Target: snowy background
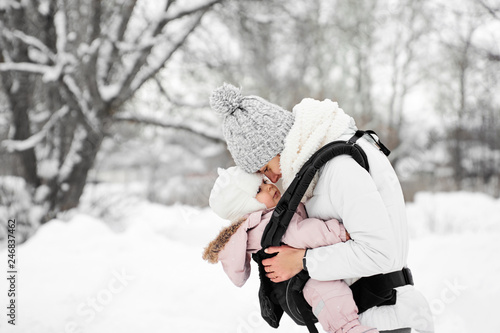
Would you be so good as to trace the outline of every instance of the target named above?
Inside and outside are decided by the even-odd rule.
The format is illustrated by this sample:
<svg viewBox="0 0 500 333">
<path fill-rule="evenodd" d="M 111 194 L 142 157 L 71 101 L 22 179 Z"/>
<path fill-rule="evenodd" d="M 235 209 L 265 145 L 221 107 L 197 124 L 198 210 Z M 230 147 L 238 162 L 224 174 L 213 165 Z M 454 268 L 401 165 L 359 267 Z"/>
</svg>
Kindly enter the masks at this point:
<svg viewBox="0 0 500 333">
<path fill-rule="evenodd" d="M 498 320 L 500 289 L 500 175 L 500 3 L 496 0 L 365 0 L 361 1 L 325 0 L 278 0 L 256 1 L 216 0 L 153 1 L 145 0 L 46 0 L 28 1 L 0 0 L 0 273 L 0 332 L 49 333 L 83 332 L 201 332 L 205 333 L 306 332 L 285 317 L 277 332 L 260 319 L 257 297 L 258 278 L 255 274 L 241 290 L 233 286 L 218 265 L 210 265 L 201 259 L 202 248 L 226 225 L 205 206 L 218 167 L 228 167 L 233 163 L 222 135 L 220 120 L 207 104 L 210 92 L 225 81 L 242 87 L 244 95 L 258 95 L 289 110 L 304 97 L 336 100 L 362 129 L 375 129 L 392 152 L 390 159 L 399 176 L 407 201 L 410 230 L 410 264 L 417 286 L 430 302 L 438 333 L 500 332 Z M 17 326 L 7 325 L 7 220 L 17 220 Z"/>
<path fill-rule="evenodd" d="M 258 276 L 254 271 L 246 285 L 241 288 L 234 287 L 219 265 L 211 265 L 200 259 L 203 248 L 227 222 L 217 217 L 207 208 L 202 209 L 183 205 L 166 206 L 138 200 L 133 204 L 117 209 L 115 217 L 124 216 L 118 221 L 97 219 L 83 212 L 75 211 L 65 216 L 67 221 L 53 220 L 42 226 L 34 236 L 18 248 L 18 315 L 16 328 L 6 324 L 5 305 L 0 322 L 0 332 L 38 333 L 75 332 L 97 333 L 106 332 L 167 332 L 171 333 L 192 332 L 222 333 L 283 332 L 307 332 L 306 328 L 297 326 L 284 317 L 278 330 L 271 329 L 260 317 L 257 298 Z M 417 285 L 430 303 L 438 333 L 500 332 L 500 324 L 496 317 L 499 310 L 500 281 L 500 200 L 476 193 L 418 193 L 414 203 L 408 204 L 408 211 L 411 240 L 409 262 Z M 82 208 L 90 195 L 116 193 L 116 188 L 90 186 L 82 203 Z M 0 304 L 6 304 L 7 281 L 0 278 Z M 2 266 L 7 262 L 7 251 L 2 249 L 0 256 Z M 129 185 L 121 190 L 126 191 L 133 187 Z"/>
</svg>

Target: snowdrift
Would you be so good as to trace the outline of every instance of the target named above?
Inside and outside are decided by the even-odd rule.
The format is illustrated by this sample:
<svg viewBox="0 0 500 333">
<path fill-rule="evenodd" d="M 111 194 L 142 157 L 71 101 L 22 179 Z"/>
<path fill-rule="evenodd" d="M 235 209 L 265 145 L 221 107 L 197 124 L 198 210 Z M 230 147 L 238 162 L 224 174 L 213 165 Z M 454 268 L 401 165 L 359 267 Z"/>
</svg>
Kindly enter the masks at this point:
<svg viewBox="0 0 500 333">
<path fill-rule="evenodd" d="M 242 288 L 235 287 L 224 274 L 220 265 L 210 265 L 201 259 L 202 249 L 227 222 L 218 218 L 210 210 L 179 205 L 165 206 L 144 202 L 135 204 L 122 221 L 123 231 L 112 229 L 107 222 L 81 213 L 75 215 L 68 221 L 53 220 L 41 227 L 29 241 L 17 247 L 17 314 L 15 327 L 7 323 L 8 282 L 5 275 L 0 279 L 0 297 L 3 310 L 0 321 L 0 332 L 46 333 L 87 332 L 91 333 L 114 332 L 126 333 L 139 332 L 202 332 L 206 333 L 307 332 L 307 328 L 297 326 L 285 316 L 278 330 L 272 329 L 261 319 L 257 300 L 258 276 L 255 268 L 248 283 Z M 411 240 L 409 264 L 413 271 L 416 284 L 428 299 L 435 319 L 436 332 L 445 333 L 486 332 L 500 332 L 500 322 L 495 319 L 498 312 L 500 269 L 500 201 L 480 194 L 466 193 L 420 193 L 408 207 Z M 0 266 L 4 275 L 7 271 L 7 250 L 0 251 Z"/>
</svg>

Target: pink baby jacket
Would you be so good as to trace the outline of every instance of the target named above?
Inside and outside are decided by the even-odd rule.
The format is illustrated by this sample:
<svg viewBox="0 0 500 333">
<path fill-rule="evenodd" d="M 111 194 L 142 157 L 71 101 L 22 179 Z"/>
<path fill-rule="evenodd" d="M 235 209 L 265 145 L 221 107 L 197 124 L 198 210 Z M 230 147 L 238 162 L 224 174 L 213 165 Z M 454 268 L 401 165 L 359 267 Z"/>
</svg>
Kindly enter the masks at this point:
<svg viewBox="0 0 500 333">
<path fill-rule="evenodd" d="M 267 209 L 249 214 L 243 222 L 240 221 L 241 225 L 231 229 L 227 228 L 222 231 L 218 238 L 219 240 L 226 241 L 225 245 L 219 243 L 218 255 L 218 259 L 222 264 L 225 272 L 236 286 L 241 287 L 247 280 L 250 274 L 251 268 L 250 264 L 251 254 L 261 250 L 261 241 L 262 235 L 266 226 L 269 222 L 273 213 L 273 209 Z M 300 204 L 296 212 L 292 218 L 285 234 L 282 239 L 282 242 L 294 248 L 315 248 L 346 241 L 346 231 L 342 223 L 335 219 L 325 221 L 314 218 L 308 218 L 306 214 L 304 206 Z M 214 241 L 208 246 L 213 248 L 216 244 L 221 242 Z"/>
</svg>

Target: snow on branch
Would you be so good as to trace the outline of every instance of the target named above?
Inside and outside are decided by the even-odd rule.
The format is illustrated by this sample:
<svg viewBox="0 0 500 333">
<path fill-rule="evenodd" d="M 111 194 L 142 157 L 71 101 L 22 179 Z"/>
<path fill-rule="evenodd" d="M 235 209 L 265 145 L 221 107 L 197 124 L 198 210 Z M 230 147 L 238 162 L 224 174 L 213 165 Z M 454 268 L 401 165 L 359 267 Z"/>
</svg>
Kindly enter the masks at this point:
<svg viewBox="0 0 500 333">
<path fill-rule="evenodd" d="M 53 52 L 41 41 L 35 37 L 26 34 L 20 30 L 16 30 L 10 31 L 7 29 L 2 29 L 2 34 L 7 38 L 11 40 L 14 38 L 16 38 L 24 43 L 29 46 L 31 46 L 39 50 L 50 59 L 55 62 L 55 56 Z"/>
<path fill-rule="evenodd" d="M 82 153 L 84 152 L 85 146 L 85 142 L 88 136 L 88 132 L 80 125 L 75 129 L 72 142 L 67 155 L 59 170 L 57 177 L 59 183 L 63 183 L 67 180 L 74 168 L 74 166 L 81 162 L 84 157 Z"/>
<path fill-rule="evenodd" d="M 57 52 L 56 57 L 56 61 L 55 65 L 52 70 L 45 73 L 43 79 L 44 82 L 49 82 L 58 80 L 64 73 L 66 68 L 68 64 L 74 64 L 78 62 L 75 57 L 66 51 L 67 39 L 67 20 L 63 5 L 59 4 L 61 9 L 56 12 L 54 16 L 54 24 L 56 35 L 56 48 Z"/>
<path fill-rule="evenodd" d="M 0 72 L 15 71 L 25 72 L 39 74 L 45 74 L 53 70 L 54 68 L 55 67 L 39 64 L 29 63 L 21 62 L 23 63 L 6 62 L 4 63 L 0 63 Z"/>
<path fill-rule="evenodd" d="M 101 49 L 103 60 L 104 58 L 103 70 L 99 73 L 104 81 L 108 81 L 109 77 L 110 69 L 113 63 L 113 59 L 117 59 L 118 48 L 117 44 L 122 43 L 129 23 L 132 16 L 132 14 L 137 3 L 137 0 L 128 0 L 119 7 L 117 6 L 114 7 L 113 14 L 107 27 L 108 28 L 103 29 L 103 35 L 109 43 L 108 49 Z"/>
<path fill-rule="evenodd" d="M 123 40 L 126 31 L 129 23 L 132 16 L 132 14 L 137 3 L 137 0 L 128 0 L 127 2 L 122 4 L 119 19 L 118 25 L 114 36 L 113 36 L 115 41 Z"/>
<path fill-rule="evenodd" d="M 21 8 L 22 5 L 17 1 L 11 0 L 1 0 L 0 3 L 0 10 L 6 10 L 10 8 L 14 9 L 18 9 Z"/>
<path fill-rule="evenodd" d="M 37 63 L 25 62 L 13 62 L 7 51 L 4 55 L 4 59 L 9 61 L 0 63 L 0 72 L 4 72 L 15 71 L 43 75 L 43 81 L 46 82 L 57 80 L 60 76 L 64 69 L 64 62 L 57 62 L 59 55 L 53 54 L 45 44 L 36 38 L 28 35 L 18 30 L 10 31 L 7 29 L 1 29 L 1 36 L 11 40 L 15 38 L 20 40 L 26 44 L 35 48 L 42 52 L 42 54 L 57 64 L 53 66 L 45 65 L 44 62 L 36 59 Z"/>
<path fill-rule="evenodd" d="M 102 100 L 98 87 L 98 78 L 103 75 L 99 73 L 97 65 L 98 53 L 103 43 L 101 38 L 95 38 L 90 45 L 85 44 L 80 46 L 78 53 L 83 55 L 83 63 L 85 63 L 86 67 L 83 73 L 86 82 L 86 86 L 95 104 L 95 105 L 99 105 Z"/>
<path fill-rule="evenodd" d="M 100 133 L 100 127 L 96 118 L 89 108 L 90 103 L 85 97 L 84 93 L 80 89 L 73 78 L 69 75 L 63 75 L 63 81 L 67 88 L 73 95 L 75 100 L 79 106 L 78 111 L 82 116 L 88 126 L 96 133 Z"/>
<path fill-rule="evenodd" d="M 204 126 L 198 123 L 174 122 L 157 119 L 151 117 L 147 117 L 136 115 L 115 115 L 113 118 L 114 120 L 119 121 L 157 126 L 165 128 L 170 128 L 184 130 L 194 134 L 199 135 L 208 139 L 214 141 L 218 143 L 224 143 L 226 142 L 221 133 L 217 132 L 211 131 Z"/>
<path fill-rule="evenodd" d="M 46 137 L 49 130 L 56 124 L 58 120 L 65 116 L 69 110 L 69 106 L 64 106 L 57 111 L 53 113 L 49 120 L 45 123 L 41 130 L 35 134 L 24 140 L 4 140 L 1 144 L 10 152 L 18 151 L 23 151 L 27 150 L 32 149 Z"/>
<path fill-rule="evenodd" d="M 67 22 L 66 21 L 66 16 L 62 9 L 56 12 L 54 16 L 54 24 L 57 38 L 56 41 L 56 47 L 58 55 L 61 56 L 65 53 L 65 50 L 67 41 L 66 36 L 67 36 L 66 27 Z"/>
<path fill-rule="evenodd" d="M 113 101 L 114 104 L 119 105 L 130 97 L 145 82 L 153 76 L 163 67 L 165 63 L 172 55 L 185 41 L 188 36 L 198 25 L 205 12 L 212 6 L 223 0 L 211 0 L 189 9 L 173 11 L 168 10 L 171 5 L 167 4 L 165 14 L 160 16 L 158 20 L 151 21 L 149 26 L 140 36 L 136 46 L 131 47 L 127 44 L 121 44 L 122 47 L 128 47 L 135 51 L 132 58 L 127 63 L 123 72 L 122 78 L 115 83 L 108 86 L 100 86 L 100 91 L 102 99 L 107 102 Z M 161 37 L 168 40 L 162 31 L 168 22 L 193 14 L 198 14 L 193 23 L 181 37 L 178 41 L 174 43 L 169 51 L 165 52 L 165 55 L 158 58 L 153 61 L 149 57 L 151 49 L 157 45 L 157 37 Z"/>
</svg>

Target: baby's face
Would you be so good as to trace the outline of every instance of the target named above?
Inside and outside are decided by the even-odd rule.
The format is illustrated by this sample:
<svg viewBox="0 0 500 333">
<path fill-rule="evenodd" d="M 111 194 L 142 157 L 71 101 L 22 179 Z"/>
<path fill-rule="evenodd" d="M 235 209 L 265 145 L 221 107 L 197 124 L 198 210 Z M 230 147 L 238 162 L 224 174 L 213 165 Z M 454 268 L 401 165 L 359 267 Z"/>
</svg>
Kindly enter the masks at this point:
<svg viewBox="0 0 500 333">
<path fill-rule="evenodd" d="M 271 208 L 276 206 L 279 201 L 281 197 L 281 194 L 278 188 L 273 184 L 268 184 L 263 181 L 259 188 L 258 193 L 257 191 L 256 199 L 260 202 L 265 204 L 267 208 Z"/>
</svg>

